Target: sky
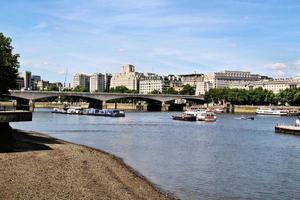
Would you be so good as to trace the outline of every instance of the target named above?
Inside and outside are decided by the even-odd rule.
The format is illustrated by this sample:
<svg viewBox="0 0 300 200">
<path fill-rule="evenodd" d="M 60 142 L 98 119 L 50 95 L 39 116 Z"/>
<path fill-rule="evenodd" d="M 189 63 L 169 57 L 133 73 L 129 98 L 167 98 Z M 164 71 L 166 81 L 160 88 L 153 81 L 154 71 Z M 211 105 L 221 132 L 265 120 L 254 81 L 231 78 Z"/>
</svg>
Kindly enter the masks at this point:
<svg viewBox="0 0 300 200">
<path fill-rule="evenodd" d="M 207 73 L 225 70 L 244 70 L 275 77 L 293 77 L 300 72 L 300 0 L 294 0 L 88 0 L 84 1 L 80 0 L 0 0 L 0 32 L 11 38 L 15 53 L 20 53 L 20 71 L 28 70 L 35 74 L 41 75 L 44 80 L 63 82 L 67 73 L 67 82 L 71 82 L 73 74 L 78 72 L 93 73 L 118 73 L 122 65 L 128 63 L 133 64 L 138 72 L 153 72 L 159 74 L 166 74 Z"/>
</svg>

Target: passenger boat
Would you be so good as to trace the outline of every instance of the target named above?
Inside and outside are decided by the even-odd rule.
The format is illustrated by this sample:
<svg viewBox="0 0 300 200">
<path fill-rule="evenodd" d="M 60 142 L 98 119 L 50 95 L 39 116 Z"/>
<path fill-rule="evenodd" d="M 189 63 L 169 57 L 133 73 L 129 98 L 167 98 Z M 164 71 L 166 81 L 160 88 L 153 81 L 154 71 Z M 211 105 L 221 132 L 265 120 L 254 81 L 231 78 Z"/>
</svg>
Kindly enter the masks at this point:
<svg viewBox="0 0 300 200">
<path fill-rule="evenodd" d="M 204 121 L 209 122 L 216 121 L 217 119 L 217 117 L 214 112 L 207 110 L 203 109 L 199 109 L 199 110 L 192 111 L 188 111 L 184 112 L 186 114 L 196 116 L 197 121 Z"/>
<path fill-rule="evenodd" d="M 282 110 L 270 108 L 260 108 L 256 110 L 256 114 L 261 115 L 274 115 L 283 116 L 287 116 L 289 113 L 290 112 L 286 110 Z"/>
<path fill-rule="evenodd" d="M 300 135 L 300 118 L 299 118 L 297 119 L 296 120 L 295 125 L 276 125 L 275 128 L 275 132 L 277 133 L 292 134 L 296 135 Z"/>
<path fill-rule="evenodd" d="M 69 114 L 86 115 L 102 116 L 109 117 L 125 117 L 125 112 L 120 110 L 112 109 L 102 109 L 104 110 L 91 108 L 85 109 L 83 109 L 79 107 L 74 107 L 72 108 L 62 108 L 64 109 L 54 108 L 52 112 L 52 113 Z"/>
<path fill-rule="evenodd" d="M 196 121 L 196 116 L 187 114 L 182 114 L 180 115 L 172 116 L 173 120 L 190 121 Z"/>
<path fill-rule="evenodd" d="M 84 109 L 83 111 L 83 115 L 91 115 L 98 116 L 115 117 L 125 117 L 125 112 L 120 110 L 112 109 L 101 109 L 103 110 L 99 109 L 90 108 L 88 109 Z"/>
</svg>

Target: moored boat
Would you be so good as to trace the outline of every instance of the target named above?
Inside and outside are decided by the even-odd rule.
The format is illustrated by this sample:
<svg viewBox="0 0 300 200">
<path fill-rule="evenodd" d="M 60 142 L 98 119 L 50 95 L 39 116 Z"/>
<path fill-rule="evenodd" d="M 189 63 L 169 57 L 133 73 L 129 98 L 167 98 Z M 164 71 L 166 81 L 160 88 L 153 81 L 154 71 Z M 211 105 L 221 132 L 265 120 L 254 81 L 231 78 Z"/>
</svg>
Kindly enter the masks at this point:
<svg viewBox="0 0 300 200">
<path fill-rule="evenodd" d="M 182 115 L 178 115 L 172 116 L 173 120 L 189 121 L 196 121 L 196 116 L 187 114 L 180 114 Z"/>
<path fill-rule="evenodd" d="M 196 116 L 197 121 L 201 121 L 212 122 L 217 120 L 217 117 L 214 112 L 208 110 L 202 109 L 198 109 L 200 110 L 190 111 L 186 111 L 185 114 Z"/>
<path fill-rule="evenodd" d="M 261 115 L 274 115 L 283 116 L 287 116 L 289 112 L 290 111 L 284 110 L 282 110 L 270 108 L 260 108 L 256 110 L 256 114 Z"/>
</svg>

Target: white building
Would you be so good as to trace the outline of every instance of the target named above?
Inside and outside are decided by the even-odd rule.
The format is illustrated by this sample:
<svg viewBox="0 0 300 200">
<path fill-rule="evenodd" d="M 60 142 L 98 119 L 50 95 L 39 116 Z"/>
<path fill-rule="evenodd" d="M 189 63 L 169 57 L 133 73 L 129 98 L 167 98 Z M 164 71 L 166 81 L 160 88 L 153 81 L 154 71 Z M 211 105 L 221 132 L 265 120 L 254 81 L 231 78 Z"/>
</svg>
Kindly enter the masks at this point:
<svg viewBox="0 0 300 200">
<path fill-rule="evenodd" d="M 136 72 L 135 73 L 135 68 L 133 65 L 129 64 L 126 64 L 122 66 L 122 70 L 120 73 L 114 74 L 112 75 L 110 84 L 110 88 L 114 88 L 118 86 L 124 86 L 131 90 L 139 90 L 139 82 L 140 74 Z"/>
<path fill-rule="evenodd" d="M 106 85 L 105 75 L 104 75 L 100 73 L 95 73 L 90 76 L 90 92 L 104 92 L 105 90 L 105 83 Z"/>
<path fill-rule="evenodd" d="M 222 72 L 217 72 L 209 74 L 204 77 L 204 81 L 212 83 L 214 88 L 230 87 L 228 86 L 237 83 L 246 83 L 250 81 L 270 80 L 272 79 L 266 76 L 262 76 L 257 74 L 251 74 L 250 72 L 242 71 L 226 71 Z"/>
<path fill-rule="evenodd" d="M 268 90 L 273 91 L 274 94 L 276 94 L 283 90 L 288 89 L 300 88 L 300 80 L 294 79 L 274 79 L 276 80 L 271 80 L 267 81 L 267 80 L 262 81 L 258 81 L 240 82 L 236 82 L 229 85 L 229 89 L 230 88 L 247 89 L 248 90 L 259 88 L 267 89 Z"/>
<path fill-rule="evenodd" d="M 211 89 L 213 88 L 213 84 L 210 82 L 206 82 L 202 81 L 204 82 L 198 82 L 196 85 L 195 95 L 203 95 Z"/>
<path fill-rule="evenodd" d="M 142 94 L 148 94 L 154 91 L 159 91 L 161 94 L 163 91 L 164 85 L 164 81 L 163 77 L 159 76 L 155 74 L 143 74 L 145 75 L 141 77 L 139 83 L 139 93 Z"/>
<path fill-rule="evenodd" d="M 85 74 L 81 73 L 79 74 L 75 74 L 73 77 L 73 83 L 72 85 L 74 89 L 76 87 L 79 86 L 85 89 L 89 90 L 90 82 L 90 75 Z"/>
</svg>

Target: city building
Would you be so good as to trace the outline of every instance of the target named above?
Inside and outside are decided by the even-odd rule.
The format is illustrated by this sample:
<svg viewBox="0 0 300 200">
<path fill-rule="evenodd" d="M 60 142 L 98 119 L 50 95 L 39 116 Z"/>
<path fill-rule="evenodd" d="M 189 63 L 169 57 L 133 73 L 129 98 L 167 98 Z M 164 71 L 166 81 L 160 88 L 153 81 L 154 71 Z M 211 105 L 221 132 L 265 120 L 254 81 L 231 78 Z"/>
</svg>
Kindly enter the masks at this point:
<svg viewBox="0 0 300 200">
<path fill-rule="evenodd" d="M 85 74 L 81 73 L 77 73 L 79 74 L 75 74 L 73 77 L 73 86 L 72 84 L 73 88 L 74 88 L 78 86 L 82 87 L 84 89 L 89 90 L 90 84 L 90 75 Z"/>
<path fill-rule="evenodd" d="M 211 82 L 207 82 L 203 81 L 204 82 L 198 82 L 196 85 L 195 95 L 203 95 L 211 89 L 213 88 L 213 84 Z"/>
<path fill-rule="evenodd" d="M 194 87 L 196 87 L 196 86 L 199 82 L 203 82 L 204 80 L 204 74 L 199 74 L 193 73 L 195 74 L 191 74 L 179 75 L 179 79 L 180 78 L 183 85 L 188 85 L 188 84 Z"/>
<path fill-rule="evenodd" d="M 105 76 L 105 92 L 109 92 L 109 90 L 111 82 L 112 75 L 108 73 L 106 73 Z"/>
<path fill-rule="evenodd" d="M 283 90 L 287 89 L 291 89 L 300 88 L 300 80 L 294 79 L 276 79 L 272 80 L 265 80 L 259 81 L 239 82 L 230 83 L 229 88 L 234 88 L 250 90 L 258 88 L 261 88 L 269 90 L 276 94 Z"/>
<path fill-rule="evenodd" d="M 37 90 L 43 91 L 41 90 L 46 90 L 49 84 L 49 81 L 38 80 L 37 83 Z"/>
<path fill-rule="evenodd" d="M 19 75 L 22 79 L 23 77 L 24 83 L 24 87 L 21 89 L 27 90 L 31 90 L 31 73 L 30 71 L 26 71 L 24 72 Z"/>
<path fill-rule="evenodd" d="M 163 92 L 165 83 L 164 78 L 155 74 L 151 73 L 147 73 L 142 76 L 141 77 L 139 81 L 139 93 L 142 94 L 148 94 L 154 91 L 158 91 L 161 93 Z"/>
<path fill-rule="evenodd" d="M 122 66 L 122 70 L 120 73 L 114 74 L 112 75 L 110 84 L 110 88 L 114 88 L 118 86 L 124 86 L 131 90 L 139 90 L 139 79 L 141 75 L 140 73 L 135 72 L 135 68 L 133 65 L 129 64 L 126 64 Z"/>
<path fill-rule="evenodd" d="M 90 87 L 90 92 L 104 92 L 106 88 L 104 87 L 106 86 L 105 75 L 104 75 L 100 73 L 95 73 L 90 76 L 90 84 L 89 89 Z"/>
<path fill-rule="evenodd" d="M 31 87 L 32 90 L 37 90 L 37 85 L 38 81 L 42 80 L 41 79 L 41 76 L 37 75 L 32 75 L 31 78 L 31 85 L 30 83 Z"/>
<path fill-rule="evenodd" d="M 237 82 L 246 82 L 244 83 L 251 81 L 270 80 L 272 79 L 266 76 L 262 76 L 257 74 L 251 74 L 250 72 L 242 71 L 229 71 L 227 70 L 223 72 L 215 72 L 204 76 L 204 82 L 208 82 L 212 83 L 214 88 L 230 87 L 228 86 Z"/>
</svg>

